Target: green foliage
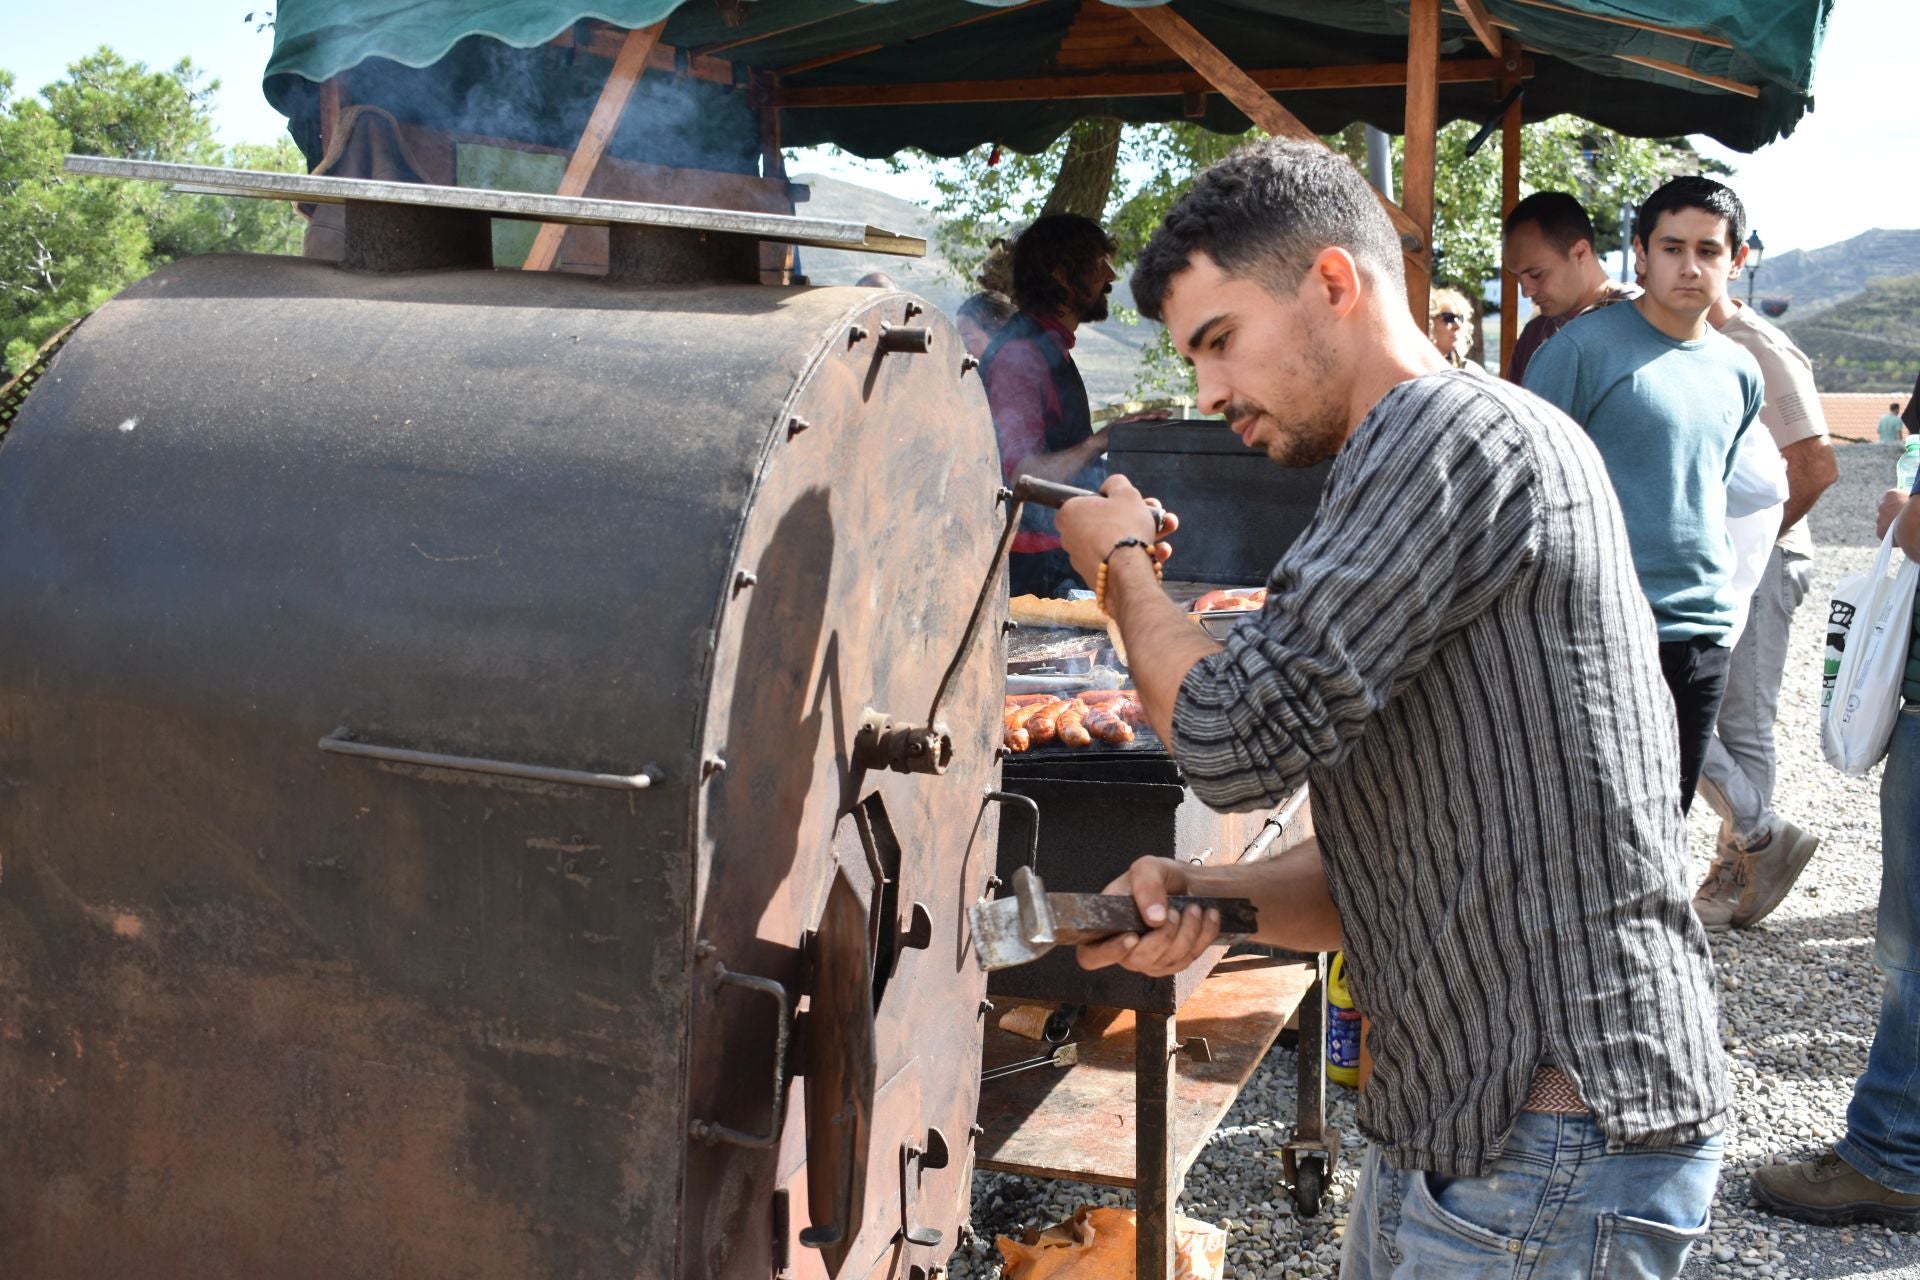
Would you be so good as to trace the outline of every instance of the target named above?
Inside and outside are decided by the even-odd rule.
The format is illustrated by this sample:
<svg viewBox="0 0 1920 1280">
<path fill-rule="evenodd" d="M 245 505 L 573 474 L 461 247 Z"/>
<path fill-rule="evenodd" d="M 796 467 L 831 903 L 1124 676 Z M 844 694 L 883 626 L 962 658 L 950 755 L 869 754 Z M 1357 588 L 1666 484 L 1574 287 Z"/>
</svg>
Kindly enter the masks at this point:
<svg viewBox="0 0 1920 1280">
<path fill-rule="evenodd" d="M 1521 191 L 1564 190 L 1577 194 L 1595 217 L 1600 252 L 1618 243 L 1621 210 L 1636 203 L 1666 178 L 1677 173 L 1726 170 L 1698 156 L 1685 141 L 1626 138 L 1571 116 L 1525 126 Z M 893 160 L 896 170 L 924 172 L 935 188 L 936 244 L 959 276 L 969 281 L 994 241 L 1039 216 L 1067 145 L 1064 137 L 1043 153 L 1031 155 L 982 147 L 950 161 L 911 151 Z M 1443 129 L 1439 138 L 1435 198 L 1436 280 L 1480 297 L 1481 282 L 1493 279 L 1499 267 L 1501 159 L 1497 136 L 1469 159 L 1464 151 L 1477 126 L 1458 121 Z M 1122 266 L 1134 260 L 1167 209 L 1186 191 L 1197 173 L 1260 134 L 1218 135 L 1188 122 L 1127 127 L 1122 135 L 1118 175 L 1104 221 L 1117 243 Z M 1161 329 L 1145 349 L 1135 395 L 1191 390 L 1191 376 Z M 1357 126 L 1323 140 L 1361 164 L 1365 150 Z M 1393 140 L 1393 164 L 1397 186 L 1404 146 Z"/>
<path fill-rule="evenodd" d="M 1864 292 L 1785 326 L 1793 340 L 1813 361 L 1816 384 L 1822 392 L 1878 392 L 1897 395 L 1911 388 L 1915 368 L 1920 366 L 1920 274 L 1897 279 L 1874 279 Z"/>
<path fill-rule="evenodd" d="M 277 202 L 174 194 L 155 184 L 76 177 L 61 169 L 65 153 L 304 172 L 304 162 L 289 139 L 270 146 L 221 147 L 213 137 L 209 104 L 218 82 L 206 81 L 187 59 L 163 73 L 126 61 L 105 47 L 70 65 L 66 76 L 32 96 L 15 96 L 13 76 L 0 70 L 0 367 L 19 369 L 45 339 L 156 267 L 181 256 L 212 251 L 295 252 L 303 226 L 290 206 Z"/>
</svg>

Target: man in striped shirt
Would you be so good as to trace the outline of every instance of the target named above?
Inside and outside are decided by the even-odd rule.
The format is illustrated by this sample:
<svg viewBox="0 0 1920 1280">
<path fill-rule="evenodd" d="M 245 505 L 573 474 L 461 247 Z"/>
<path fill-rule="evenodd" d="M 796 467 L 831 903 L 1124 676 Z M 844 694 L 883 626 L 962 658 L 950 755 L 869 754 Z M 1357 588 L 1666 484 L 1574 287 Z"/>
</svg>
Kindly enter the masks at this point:
<svg viewBox="0 0 1920 1280">
<path fill-rule="evenodd" d="M 1282 466 L 1335 460 L 1315 520 L 1272 571 L 1264 613 L 1216 645 L 1156 585 L 1153 510 L 1122 476 L 1059 512 L 1064 546 L 1089 581 L 1106 565 L 1106 605 L 1121 624 L 1149 717 L 1202 800 L 1223 810 L 1268 807 L 1311 781 L 1318 839 L 1265 864 L 1208 869 L 1143 857 L 1113 888 L 1133 894 L 1155 930 L 1082 948 L 1082 962 L 1164 975 L 1187 967 L 1219 932 L 1216 917 L 1165 913 L 1168 893 L 1251 897 L 1259 907 L 1262 940 L 1311 951 L 1344 945 L 1356 1003 L 1370 1017 L 1374 1073 L 1359 1097 L 1359 1121 L 1372 1142 L 1345 1238 L 1344 1275 L 1361 1280 L 1394 1274 L 1673 1274 L 1707 1225 L 1729 1096 L 1705 937 L 1690 908 L 1673 710 L 1660 673 L 1654 628 L 1603 462 L 1582 431 L 1547 403 L 1472 368 L 1449 370 L 1406 310 L 1399 242 L 1373 194 L 1347 162 L 1316 146 L 1275 140 L 1241 152 L 1204 174 L 1160 226 L 1133 276 L 1134 297 L 1196 369 L 1201 405 Z"/>
</svg>

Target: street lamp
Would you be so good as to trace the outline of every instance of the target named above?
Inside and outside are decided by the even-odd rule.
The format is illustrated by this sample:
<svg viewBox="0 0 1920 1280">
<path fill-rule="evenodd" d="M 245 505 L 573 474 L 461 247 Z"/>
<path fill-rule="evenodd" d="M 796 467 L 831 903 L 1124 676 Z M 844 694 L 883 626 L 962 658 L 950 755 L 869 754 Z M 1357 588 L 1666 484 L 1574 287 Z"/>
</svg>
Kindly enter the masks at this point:
<svg viewBox="0 0 1920 1280">
<path fill-rule="evenodd" d="M 1764 250 L 1764 244 L 1755 229 L 1750 235 L 1746 243 L 1748 254 L 1745 268 L 1748 274 L 1749 286 L 1747 303 L 1751 305 L 1753 298 L 1754 283 L 1759 271 Z"/>
</svg>

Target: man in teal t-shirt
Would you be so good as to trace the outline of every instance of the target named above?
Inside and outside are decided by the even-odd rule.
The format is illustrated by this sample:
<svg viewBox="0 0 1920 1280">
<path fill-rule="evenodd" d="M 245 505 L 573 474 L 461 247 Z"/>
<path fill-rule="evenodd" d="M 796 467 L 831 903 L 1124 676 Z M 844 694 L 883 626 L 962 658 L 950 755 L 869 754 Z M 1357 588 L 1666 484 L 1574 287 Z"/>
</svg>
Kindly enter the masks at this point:
<svg viewBox="0 0 1920 1280">
<path fill-rule="evenodd" d="M 1762 376 L 1751 355 L 1712 329 L 1706 317 L 1744 256 L 1745 210 L 1731 189 L 1705 178 L 1685 176 L 1663 185 L 1641 206 L 1634 246 L 1646 292 L 1638 299 L 1580 316 L 1539 349 L 1526 370 L 1525 387 L 1558 406 L 1587 430 L 1605 461 L 1624 515 L 1637 573 L 1657 624 L 1663 673 L 1674 699 L 1679 735 L 1682 809 L 1689 809 L 1724 688 L 1730 653 L 1727 643 L 1737 603 L 1730 588 L 1734 553 L 1725 527 L 1727 487 L 1741 435 L 1753 424 L 1762 403 Z"/>
<path fill-rule="evenodd" d="M 1900 405 L 1896 402 L 1890 402 L 1888 412 L 1882 415 L 1877 424 L 1877 430 L 1879 441 L 1884 444 L 1900 443 L 1904 432 L 1904 426 L 1900 414 Z"/>
</svg>

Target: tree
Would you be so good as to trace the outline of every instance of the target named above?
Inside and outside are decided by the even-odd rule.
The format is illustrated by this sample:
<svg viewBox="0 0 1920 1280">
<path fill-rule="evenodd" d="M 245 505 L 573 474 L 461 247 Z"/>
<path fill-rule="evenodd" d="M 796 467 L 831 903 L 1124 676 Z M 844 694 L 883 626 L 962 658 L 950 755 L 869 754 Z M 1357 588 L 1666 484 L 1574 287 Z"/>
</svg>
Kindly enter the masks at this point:
<svg viewBox="0 0 1920 1280">
<path fill-rule="evenodd" d="M 937 245 L 958 273 L 969 280 L 994 241 L 1038 217 L 1063 185 L 1063 167 L 1081 136 L 1077 128 L 1044 152 L 1030 155 L 982 147 L 951 160 L 907 152 L 893 161 L 897 169 L 926 172 L 936 190 Z M 1636 203 L 1667 177 L 1684 172 L 1727 172 L 1724 166 L 1702 159 L 1685 141 L 1628 138 L 1574 117 L 1563 116 L 1524 127 L 1522 191 L 1561 190 L 1576 193 L 1594 216 L 1600 252 L 1618 241 L 1622 210 Z M 1135 259 L 1162 216 L 1200 171 L 1260 134 L 1218 135 L 1188 122 L 1125 127 L 1118 138 L 1116 170 L 1102 214 L 1074 208 L 1102 220 L 1117 242 L 1122 263 Z M 1436 282 L 1455 285 L 1476 299 L 1497 273 L 1500 253 L 1500 153 L 1497 139 L 1469 158 L 1464 151 L 1477 126 L 1464 120 L 1444 127 L 1438 140 L 1434 238 Z M 1191 389 L 1191 378 L 1161 330 L 1146 348 L 1135 394 Z M 1363 130 L 1357 125 L 1323 140 L 1359 165 L 1364 163 Z M 1399 182 L 1403 144 L 1393 140 L 1393 171 Z"/>
<path fill-rule="evenodd" d="M 174 194 L 156 184 L 76 177 L 63 171 L 66 153 L 304 172 L 304 162 L 288 138 L 270 146 L 221 147 L 214 139 L 209 105 L 219 83 L 204 80 L 188 59 L 161 73 L 123 59 L 104 47 L 71 65 L 65 77 L 30 97 L 15 97 L 13 76 L 0 70 L 0 367 L 18 371 L 44 340 L 156 267 L 181 256 L 212 251 L 297 252 L 303 226 L 291 207 L 278 202 Z"/>
<path fill-rule="evenodd" d="M 1072 214 L 1099 220 L 1109 200 L 1118 163 L 1122 126 L 1119 120 L 1109 117 L 1093 117 L 1076 122 L 1069 133 L 1067 145 L 1049 194 L 1043 206 L 1043 215 Z"/>
</svg>

